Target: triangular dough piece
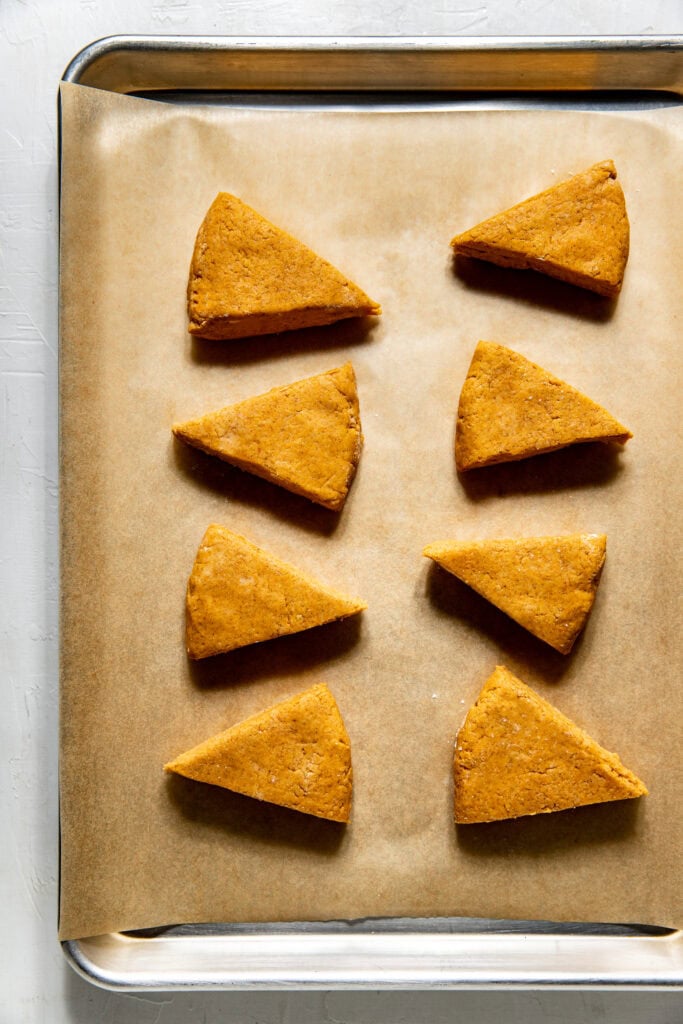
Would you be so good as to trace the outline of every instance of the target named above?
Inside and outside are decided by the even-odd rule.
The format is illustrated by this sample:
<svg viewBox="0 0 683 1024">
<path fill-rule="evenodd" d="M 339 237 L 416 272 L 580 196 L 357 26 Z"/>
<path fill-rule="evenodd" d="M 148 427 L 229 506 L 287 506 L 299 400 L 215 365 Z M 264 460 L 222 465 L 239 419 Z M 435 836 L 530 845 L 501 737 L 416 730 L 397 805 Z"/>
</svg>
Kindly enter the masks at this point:
<svg viewBox="0 0 683 1024">
<path fill-rule="evenodd" d="M 455 445 L 456 466 L 460 472 L 497 463 L 519 460 L 579 443 L 597 441 L 624 444 L 633 434 L 603 408 L 576 389 L 511 349 L 491 342 L 481 341 L 475 350 L 459 400 Z"/>
<path fill-rule="evenodd" d="M 186 605 L 186 642 L 188 655 L 195 660 L 273 638 L 295 633 L 358 613 L 367 607 L 365 603 L 333 590 L 256 546 L 245 538 L 219 525 L 211 524 L 203 537 L 188 583 Z"/>
<path fill-rule="evenodd" d="M 558 536 L 433 544 L 424 549 L 424 554 L 453 574 L 533 634 L 564 654 L 568 654 L 585 623 L 593 604 L 606 554 L 606 535 L 571 534 Z"/>
<path fill-rule="evenodd" d="M 609 297 L 616 296 L 620 291 L 629 250 L 629 226 L 623 193 L 612 160 L 607 160 L 530 198 L 458 235 L 451 242 L 455 252 L 509 267 L 534 270 Z"/>
<path fill-rule="evenodd" d="M 241 468 L 333 510 L 339 510 L 343 505 L 360 457 L 362 438 L 356 382 L 352 365 L 348 363 L 343 366 L 315 376 L 273 389 L 268 392 L 208 414 L 196 420 L 174 425 L 173 433 L 184 441 Z"/>
<path fill-rule="evenodd" d="M 497 667 L 484 686 L 475 705 L 469 711 L 455 742 L 454 765 L 455 799 L 454 803 L 455 821 L 460 824 L 493 821 L 564 810 L 574 807 L 648 795 L 645 785 L 623 765 L 617 755 L 601 747 L 586 733 L 503 667 Z"/>
<path fill-rule="evenodd" d="M 191 264 L 188 291 L 189 332 L 210 339 L 232 339 L 328 324 L 345 318 L 381 314 L 381 307 L 333 266 L 296 239 L 269 222 L 239 199 L 227 193 L 219 193 L 207 213 L 197 235 Z"/>
<path fill-rule="evenodd" d="M 165 765 L 165 770 L 202 782 L 215 785 L 261 800 L 334 821 L 345 822 L 349 819 L 352 790 L 352 774 L 350 742 L 335 700 L 326 685 L 319 684 L 283 702 L 271 707 L 212 737 Z"/>
</svg>

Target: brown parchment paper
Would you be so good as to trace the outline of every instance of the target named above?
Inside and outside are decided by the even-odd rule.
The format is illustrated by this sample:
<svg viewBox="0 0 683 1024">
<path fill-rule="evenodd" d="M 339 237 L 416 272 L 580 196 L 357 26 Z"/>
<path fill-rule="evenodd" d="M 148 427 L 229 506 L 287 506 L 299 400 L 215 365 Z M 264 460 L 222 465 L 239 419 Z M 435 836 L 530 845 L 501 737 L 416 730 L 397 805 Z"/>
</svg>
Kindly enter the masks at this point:
<svg viewBox="0 0 683 1024">
<path fill-rule="evenodd" d="M 62 465 L 61 937 L 181 922 L 330 919 L 397 914 L 680 924 L 679 404 L 681 327 L 680 113 L 677 109 L 618 114 L 568 111 L 374 112 L 243 110 L 176 106 L 63 85 L 61 337 Z M 452 742 L 468 708 L 496 663 L 503 663 L 620 756 L 651 788 L 648 798 L 491 825 L 453 827 L 451 809 Z M 192 340 L 186 331 L 185 290 L 193 237 L 218 190 L 232 191 L 344 270 L 385 309 L 377 326 L 349 322 L 323 329 L 221 344 Z M 345 510 L 338 516 L 172 441 L 170 424 L 350 360 L 357 371 L 366 448 Z M 162 763 L 213 733 L 320 680 L 334 692 L 351 736 L 355 779 L 353 817 L 347 829 L 162 773 Z M 616 161 L 632 225 L 631 253 L 622 294 L 616 304 L 539 276 L 452 261 L 448 244 L 454 232 L 608 156 Z M 365 598 L 370 608 L 358 618 L 191 665 L 183 653 L 184 589 L 201 536 L 208 523 L 221 522 L 334 586 Z M 587 446 L 458 478 L 453 459 L 454 412 L 472 352 L 480 337 L 508 344 L 605 404 L 635 435 L 623 453 Z M 424 544 L 441 539 L 581 531 L 608 533 L 607 563 L 592 616 L 571 657 L 556 654 L 420 556 Z"/>
</svg>

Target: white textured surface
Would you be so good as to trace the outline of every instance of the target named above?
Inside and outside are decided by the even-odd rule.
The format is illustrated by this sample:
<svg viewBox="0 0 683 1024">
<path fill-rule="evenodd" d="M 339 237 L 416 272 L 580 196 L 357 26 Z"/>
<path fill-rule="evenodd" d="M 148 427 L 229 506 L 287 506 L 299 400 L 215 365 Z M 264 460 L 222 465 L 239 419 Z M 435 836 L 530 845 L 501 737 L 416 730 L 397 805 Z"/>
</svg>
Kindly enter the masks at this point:
<svg viewBox="0 0 683 1024">
<path fill-rule="evenodd" d="M 316 35 L 423 34 L 437 35 L 683 33 L 682 0 L 617 0 L 600 4 L 590 0 L 430 0 L 425 3 L 383 0 L 116 0 L 0 0 L 0 565 L 0 679 L 2 687 L 0 797 L 4 841 L 0 845 L 0 1024 L 192 1024 L 212 1021 L 308 1024 L 398 1024 L 402 1022 L 505 1022 L 509 1024 L 672 1024 L 683 1019 L 683 1000 L 676 993 L 375 993 L 122 995 L 102 992 L 82 981 L 65 965 L 56 938 L 57 888 L 57 381 L 57 230 L 56 93 L 58 80 L 71 57 L 93 39 L 116 33 L 184 33 Z"/>
</svg>

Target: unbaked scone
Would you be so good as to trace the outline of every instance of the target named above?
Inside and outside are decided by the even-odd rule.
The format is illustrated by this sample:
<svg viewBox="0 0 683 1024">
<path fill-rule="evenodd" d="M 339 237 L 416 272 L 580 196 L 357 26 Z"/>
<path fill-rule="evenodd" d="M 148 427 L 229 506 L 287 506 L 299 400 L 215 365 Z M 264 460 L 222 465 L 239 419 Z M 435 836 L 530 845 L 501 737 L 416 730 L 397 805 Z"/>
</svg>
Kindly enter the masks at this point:
<svg viewBox="0 0 683 1024">
<path fill-rule="evenodd" d="M 488 261 L 506 267 L 534 270 L 609 297 L 617 296 L 621 288 L 629 250 L 629 226 L 624 197 L 613 162 L 606 160 L 480 223 L 452 239 L 451 244 L 456 253 Z"/>
<path fill-rule="evenodd" d="M 595 441 L 624 444 L 632 437 L 632 433 L 602 407 L 578 390 L 511 349 L 492 342 L 480 341 L 475 350 L 459 399 L 455 440 L 456 467 L 462 472 L 502 462 L 516 461 L 576 444 Z"/>
<path fill-rule="evenodd" d="M 200 545 L 188 583 L 186 599 L 186 648 L 190 658 L 199 659 L 277 637 L 295 633 L 358 613 L 368 607 L 365 603 L 330 588 L 221 525 L 213 524 L 208 527 Z"/>
<path fill-rule="evenodd" d="M 533 634 L 563 654 L 568 654 L 585 624 L 594 602 L 606 553 L 606 535 L 578 534 L 567 535 L 472 541 L 450 541 L 429 545 L 423 553 L 461 580 Z"/>
<path fill-rule="evenodd" d="M 454 813 L 456 824 L 466 824 L 493 821 L 564 810 L 584 805 L 647 796 L 645 784 L 623 765 L 617 755 L 598 745 L 588 734 L 503 667 L 497 667 L 486 683 L 457 736 L 454 755 Z"/>
<path fill-rule="evenodd" d="M 350 741 L 336 702 L 326 684 L 319 684 L 259 713 L 212 737 L 166 764 L 165 770 L 194 780 L 219 786 L 247 796 L 334 821 L 348 822 L 352 793 L 352 773 Z"/>
<path fill-rule="evenodd" d="M 359 460 L 363 440 L 355 375 L 351 362 L 340 367 L 269 391 L 193 420 L 173 425 L 173 433 L 187 443 L 332 510 L 339 511 L 344 503 Z"/>
<path fill-rule="evenodd" d="M 381 307 L 337 269 L 295 238 L 271 223 L 235 196 L 222 192 L 217 195 L 198 230 L 192 258 L 188 286 L 189 333 L 210 339 L 227 340 L 328 324 L 346 318 L 381 314 Z"/>
</svg>

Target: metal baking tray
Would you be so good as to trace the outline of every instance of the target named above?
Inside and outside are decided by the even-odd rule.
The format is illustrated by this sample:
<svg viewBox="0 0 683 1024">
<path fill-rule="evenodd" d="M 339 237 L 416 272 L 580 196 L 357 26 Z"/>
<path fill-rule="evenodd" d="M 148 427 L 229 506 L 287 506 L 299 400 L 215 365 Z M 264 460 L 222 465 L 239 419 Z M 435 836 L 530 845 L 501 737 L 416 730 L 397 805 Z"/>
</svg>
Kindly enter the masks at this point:
<svg viewBox="0 0 683 1024">
<path fill-rule="evenodd" d="M 185 103 L 198 101 L 297 108 L 314 104 L 370 109 L 374 107 L 577 106 L 586 109 L 643 108 L 683 104 L 683 37 L 650 37 L 323 38 L 164 36 L 114 36 L 91 43 L 72 60 L 62 80 L 110 91 Z M 72 967 L 93 983 L 116 990 L 245 989 L 375 989 L 667 987 L 683 985 L 683 931 L 644 926 L 443 918 L 242 925 L 177 925 L 145 931 L 109 934 L 61 944 Z"/>
</svg>

